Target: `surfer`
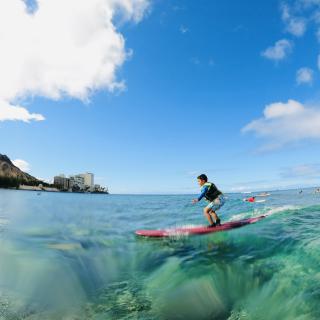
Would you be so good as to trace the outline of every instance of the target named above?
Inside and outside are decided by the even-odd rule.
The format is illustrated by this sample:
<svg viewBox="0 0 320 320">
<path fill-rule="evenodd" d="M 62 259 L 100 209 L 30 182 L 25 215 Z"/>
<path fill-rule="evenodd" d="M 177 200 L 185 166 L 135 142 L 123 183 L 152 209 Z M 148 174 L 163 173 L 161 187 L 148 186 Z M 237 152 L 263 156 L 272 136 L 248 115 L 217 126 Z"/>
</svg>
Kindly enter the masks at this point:
<svg viewBox="0 0 320 320">
<path fill-rule="evenodd" d="M 225 199 L 222 193 L 213 183 L 209 182 L 207 177 L 205 174 L 201 174 L 201 175 L 197 177 L 198 183 L 201 188 L 201 193 L 197 199 L 193 199 L 192 202 L 194 204 L 198 202 L 204 197 L 209 203 L 204 209 L 204 214 L 209 222 L 209 227 L 213 227 L 221 225 L 221 219 L 217 216 L 216 211 L 220 209 L 225 203 Z"/>
<path fill-rule="evenodd" d="M 255 202 L 255 198 L 257 197 L 254 196 L 246 199 L 244 200 L 247 202 L 251 202 L 251 203 Z"/>
</svg>

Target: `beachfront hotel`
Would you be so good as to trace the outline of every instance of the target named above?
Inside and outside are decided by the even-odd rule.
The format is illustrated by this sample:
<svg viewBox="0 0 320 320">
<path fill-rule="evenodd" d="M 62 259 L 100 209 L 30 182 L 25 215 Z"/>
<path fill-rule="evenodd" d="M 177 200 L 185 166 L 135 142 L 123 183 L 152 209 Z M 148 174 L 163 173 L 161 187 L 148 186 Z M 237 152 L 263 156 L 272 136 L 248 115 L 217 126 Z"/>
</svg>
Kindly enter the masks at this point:
<svg viewBox="0 0 320 320">
<path fill-rule="evenodd" d="M 72 175 L 67 178 L 64 174 L 60 174 L 60 175 L 54 177 L 54 185 L 60 190 L 73 192 L 77 191 L 82 192 L 104 192 L 105 190 L 106 189 L 97 184 L 94 184 L 94 174 L 92 173 L 86 172 L 88 173 L 83 173 L 75 175 Z"/>
<path fill-rule="evenodd" d="M 93 191 L 94 183 L 94 174 L 92 173 L 87 173 L 89 172 L 83 174 L 79 174 L 78 176 L 83 178 L 83 184 L 85 187 L 89 187 L 91 191 L 92 189 Z"/>
</svg>

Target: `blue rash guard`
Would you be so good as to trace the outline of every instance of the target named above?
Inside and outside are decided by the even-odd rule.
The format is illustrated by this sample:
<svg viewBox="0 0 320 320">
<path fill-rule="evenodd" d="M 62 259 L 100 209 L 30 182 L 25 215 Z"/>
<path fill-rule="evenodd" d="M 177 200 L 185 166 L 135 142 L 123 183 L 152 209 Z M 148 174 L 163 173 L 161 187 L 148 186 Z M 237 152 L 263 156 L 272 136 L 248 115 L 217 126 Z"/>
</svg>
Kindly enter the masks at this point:
<svg viewBox="0 0 320 320">
<path fill-rule="evenodd" d="M 206 184 L 205 186 L 202 187 L 201 192 L 201 193 L 198 198 L 198 201 L 201 201 L 203 197 L 204 197 L 207 192 L 209 188 Z"/>
</svg>

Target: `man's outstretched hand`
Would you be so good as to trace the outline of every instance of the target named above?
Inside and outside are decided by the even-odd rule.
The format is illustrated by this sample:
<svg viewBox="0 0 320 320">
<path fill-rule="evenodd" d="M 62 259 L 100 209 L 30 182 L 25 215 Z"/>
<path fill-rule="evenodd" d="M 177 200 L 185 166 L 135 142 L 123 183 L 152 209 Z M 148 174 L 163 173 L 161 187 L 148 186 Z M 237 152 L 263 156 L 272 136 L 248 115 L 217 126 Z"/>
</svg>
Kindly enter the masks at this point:
<svg viewBox="0 0 320 320">
<path fill-rule="evenodd" d="M 192 202 L 194 204 L 199 202 L 199 200 L 197 199 L 193 199 Z"/>
</svg>

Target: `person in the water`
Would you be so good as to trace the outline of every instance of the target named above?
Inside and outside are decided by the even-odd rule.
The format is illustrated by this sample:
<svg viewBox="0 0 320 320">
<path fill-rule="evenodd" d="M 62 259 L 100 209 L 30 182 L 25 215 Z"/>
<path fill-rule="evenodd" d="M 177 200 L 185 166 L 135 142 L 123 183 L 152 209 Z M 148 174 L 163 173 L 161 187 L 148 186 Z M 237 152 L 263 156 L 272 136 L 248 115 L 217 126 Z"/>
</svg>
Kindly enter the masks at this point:
<svg viewBox="0 0 320 320">
<path fill-rule="evenodd" d="M 253 202 L 251 203 L 255 202 L 256 197 L 254 196 L 246 199 L 244 200 L 247 202 Z"/>
<path fill-rule="evenodd" d="M 222 193 L 213 183 L 209 182 L 207 177 L 205 174 L 201 174 L 201 175 L 197 177 L 198 183 L 201 188 L 201 193 L 197 199 L 193 199 L 192 201 L 194 204 L 200 201 L 204 198 L 210 203 L 204 208 L 204 214 L 209 222 L 209 227 L 213 227 L 221 225 L 221 221 L 216 212 L 218 210 L 224 205 L 225 199 Z"/>
</svg>

